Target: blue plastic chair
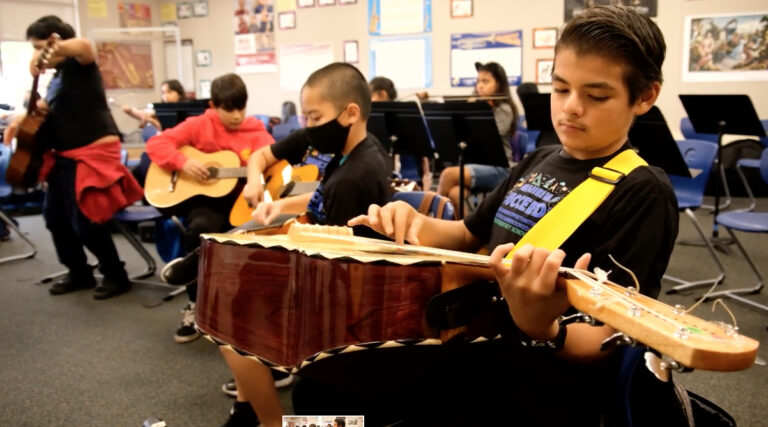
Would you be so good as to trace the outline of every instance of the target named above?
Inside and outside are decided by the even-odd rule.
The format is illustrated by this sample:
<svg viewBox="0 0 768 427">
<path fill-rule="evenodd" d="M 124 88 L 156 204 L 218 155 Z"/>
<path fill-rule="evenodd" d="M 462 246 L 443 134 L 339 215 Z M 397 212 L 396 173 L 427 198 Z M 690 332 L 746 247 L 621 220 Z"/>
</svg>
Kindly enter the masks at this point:
<svg viewBox="0 0 768 427">
<path fill-rule="evenodd" d="M 760 169 L 760 159 L 756 158 L 743 158 L 738 160 L 736 170 L 745 188 L 747 195 L 750 200 L 750 205 L 742 211 L 753 211 L 756 206 L 756 200 L 744 173 L 745 168 Z M 759 140 L 765 148 L 768 148 L 768 137 L 761 137 Z M 761 120 L 763 127 L 768 135 L 768 120 Z"/>
<path fill-rule="evenodd" d="M 19 229 L 14 221 L 2 211 L 2 206 L 0 206 L 0 220 L 4 226 L 13 231 L 24 240 L 31 249 L 23 253 L 0 258 L 0 264 L 14 260 L 30 258 L 35 256 L 37 251 L 33 242 L 26 237 Z M 12 193 L 12 186 L 5 181 L 6 171 L 9 165 L 11 153 L 10 147 L 0 143 L 0 201 L 9 197 Z"/>
<path fill-rule="evenodd" d="M 301 125 L 300 124 L 297 116 L 291 116 L 286 122 L 274 125 L 272 129 L 272 135 L 275 140 L 280 140 L 286 137 L 287 135 L 296 130 L 301 129 Z"/>
<path fill-rule="evenodd" d="M 434 192 L 428 191 L 424 192 L 420 191 L 412 192 L 396 192 L 392 197 L 393 201 L 401 200 L 411 205 L 421 213 L 428 216 L 448 220 L 452 220 L 456 219 L 456 212 L 452 202 L 446 197 L 441 196 Z"/>
<path fill-rule="evenodd" d="M 690 288 L 722 282 L 725 277 L 725 270 L 710 241 L 695 216 L 694 211 L 702 206 L 706 185 L 717 154 L 717 145 L 710 142 L 697 140 L 683 140 L 676 143 L 694 177 L 690 178 L 673 175 L 669 175 L 678 203 L 679 210 L 684 212 L 690 219 L 699 235 L 705 244 L 719 272 L 718 276 L 708 279 L 693 281 L 688 281 L 669 275 L 664 275 L 665 279 L 681 284 L 670 289 L 666 293 L 671 293 Z"/>
<path fill-rule="evenodd" d="M 680 124 L 680 129 L 685 139 L 705 141 L 718 145 L 718 134 L 697 133 L 694 129 L 689 117 L 682 117 Z M 726 178 L 724 165 L 719 165 L 718 169 L 725 194 L 725 198 L 718 209 L 727 209 L 730 205 L 732 201 L 730 191 Z M 703 206 L 709 209 L 713 209 L 713 206 Z"/>
<path fill-rule="evenodd" d="M 252 116 L 257 119 L 261 120 L 264 125 L 265 128 L 271 133 L 270 129 L 269 120 L 269 116 L 264 114 L 256 114 Z"/>
<path fill-rule="evenodd" d="M 733 231 L 736 230 L 743 232 L 756 233 L 768 233 L 768 212 L 755 212 L 732 211 L 719 214 L 716 218 L 717 223 L 721 225 L 726 229 L 741 252 L 751 269 L 758 279 L 757 283 L 754 287 L 741 288 L 712 293 L 707 297 L 707 301 L 721 297 L 731 298 L 768 312 L 768 306 L 754 302 L 741 296 L 742 295 L 752 295 L 760 293 L 763 287 L 764 276 L 748 253 L 738 239 Z M 768 148 L 762 152 L 760 160 L 760 174 L 764 181 L 768 184 Z"/>
</svg>

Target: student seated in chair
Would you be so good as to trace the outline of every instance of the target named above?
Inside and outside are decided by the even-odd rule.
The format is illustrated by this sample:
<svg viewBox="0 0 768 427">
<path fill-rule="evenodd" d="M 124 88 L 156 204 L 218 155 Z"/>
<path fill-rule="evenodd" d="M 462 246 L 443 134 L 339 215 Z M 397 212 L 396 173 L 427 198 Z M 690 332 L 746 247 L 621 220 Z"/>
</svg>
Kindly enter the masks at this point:
<svg viewBox="0 0 768 427">
<path fill-rule="evenodd" d="M 515 134 L 518 120 L 518 113 L 511 96 L 508 79 L 504 68 L 496 62 L 490 62 L 485 64 L 476 63 L 477 77 L 475 92 L 480 97 L 500 97 L 504 99 L 494 99 L 486 101 L 492 106 L 496 123 L 509 166 L 514 165 L 514 158 L 508 139 Z M 466 164 L 464 168 L 464 178 L 465 196 L 472 192 L 487 192 L 492 190 L 506 178 L 509 171 L 507 167 L 476 164 Z M 437 191 L 440 195 L 449 197 L 456 207 L 460 207 L 459 203 L 464 202 L 459 200 L 460 171 L 458 166 L 453 166 L 445 169 L 441 172 Z"/>
<path fill-rule="evenodd" d="M 662 169 L 639 165 L 620 180 L 605 201 L 556 249 L 541 248 L 536 240 L 514 247 L 541 219 L 589 177 L 591 171 L 631 148 L 627 133 L 635 117 L 649 111 L 660 93 L 665 46 L 661 31 L 653 21 L 629 8 L 596 6 L 567 22 L 555 47 L 551 117 L 563 146 L 542 146 L 515 166 L 504 181 L 463 221 L 445 221 L 420 215 L 409 205 L 400 201 L 370 208 L 369 214 L 349 221 L 350 226 L 367 225 L 397 241 L 471 252 L 486 244 L 493 252 L 489 262 L 504 298 L 496 321 L 502 338 L 482 343 L 458 343 L 440 367 L 417 382 L 395 377 L 390 385 L 377 383 L 376 387 L 402 391 L 401 405 L 416 400 L 428 411 L 431 425 L 507 425 L 511 416 L 516 425 L 617 425 L 613 415 L 621 403 L 611 391 L 619 372 L 615 350 L 601 351 L 601 343 L 617 331 L 610 327 L 560 323 L 560 315 L 573 313 L 557 270 L 562 266 L 613 271 L 609 279 L 624 285 L 633 285 L 632 279 L 609 260 L 609 255 L 634 272 L 640 284 L 640 292 L 656 298 L 677 235 L 678 219 L 675 195 Z M 652 396 L 660 414 L 670 406 L 675 416 L 681 416 L 670 385 L 669 394 Z M 348 397 L 317 388 L 307 394 L 314 396 L 333 396 L 327 402 L 343 402 Z M 355 401 L 361 401 L 366 386 L 349 383 Z M 680 418 L 669 418 L 664 424 L 679 425 Z M 509 265 L 502 260 L 514 249 Z M 381 411 L 395 411 L 395 404 Z"/>
<path fill-rule="evenodd" d="M 261 121 L 245 114 L 248 95 L 246 86 L 237 74 L 227 74 L 212 80 L 210 107 L 203 115 L 187 118 L 184 122 L 153 137 L 147 142 L 146 150 L 151 160 L 163 169 L 180 172 L 204 181 L 209 177 L 209 172 L 199 160 L 187 157 L 179 151 L 180 147 L 189 145 L 207 154 L 227 150 L 237 154 L 244 167 L 253 152 L 274 142 Z M 190 199 L 174 209 L 174 214 L 186 217 L 189 231 L 182 237 L 185 253 L 191 253 L 200 245 L 199 236 L 203 233 L 227 231 L 229 227 L 229 213 L 242 187 L 238 185 L 230 194 L 219 198 L 200 196 Z M 197 272 L 197 256 L 176 259 L 167 264 L 161 273 L 162 278 L 171 284 L 186 284 L 195 279 Z M 177 343 L 187 343 L 200 336 L 194 325 L 194 313 L 197 290 L 196 283 L 187 287 L 190 303 L 182 310 L 183 318 L 174 338 Z"/>
<path fill-rule="evenodd" d="M 301 108 L 307 122 L 307 128 L 293 133 L 287 138 L 256 152 L 249 161 L 249 180 L 243 194 L 256 206 L 254 217 L 258 223 L 269 223 L 281 213 L 296 213 L 307 212 L 313 222 L 328 225 L 345 225 L 349 219 L 365 213 L 371 204 L 381 204 L 390 199 L 389 180 L 391 170 L 387 156 L 377 139 L 366 132 L 366 126 L 371 107 L 371 94 L 364 76 L 353 66 L 342 63 L 333 63 L 312 73 L 301 90 Z M 222 352 L 234 374 L 238 390 L 238 398 L 227 425 L 258 425 L 259 419 L 267 427 L 280 426 L 282 411 L 268 367 L 239 355 L 233 351 L 222 348 Z M 314 193 L 273 201 L 263 201 L 263 187 L 258 179 L 264 170 L 281 159 L 286 159 L 292 164 L 298 164 L 310 148 L 333 155 L 333 159 L 326 167 L 322 182 Z M 366 227 L 360 227 L 370 233 Z"/>
</svg>

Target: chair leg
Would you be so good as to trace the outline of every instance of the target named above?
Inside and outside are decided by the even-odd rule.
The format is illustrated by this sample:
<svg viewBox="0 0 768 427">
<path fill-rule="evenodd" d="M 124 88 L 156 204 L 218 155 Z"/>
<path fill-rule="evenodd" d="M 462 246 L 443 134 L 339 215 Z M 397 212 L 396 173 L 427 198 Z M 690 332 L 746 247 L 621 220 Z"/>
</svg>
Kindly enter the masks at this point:
<svg viewBox="0 0 768 427">
<path fill-rule="evenodd" d="M 725 199 L 720 203 L 719 208 L 721 210 L 726 209 L 730 206 L 732 199 L 729 187 L 726 178 L 725 169 L 723 165 L 719 165 L 718 168 L 721 180 L 722 185 L 725 193 Z M 714 210 L 714 205 L 702 205 L 702 209 L 703 208 L 710 210 Z"/>
<path fill-rule="evenodd" d="M 29 252 L 27 252 L 2 258 L 0 258 L 0 264 L 11 261 L 30 258 L 35 256 L 37 252 L 36 248 L 34 244 L 27 236 L 23 234 L 12 220 L 0 209 L 0 219 L 4 222 L 6 226 L 15 231 L 17 235 L 21 237 L 27 244 L 31 249 Z"/>
<path fill-rule="evenodd" d="M 750 203 L 748 207 L 740 210 L 741 211 L 753 211 L 756 206 L 756 200 L 747 180 L 742 168 L 740 165 L 737 165 L 736 169 L 739 176 L 743 184 L 749 199 Z"/>
<path fill-rule="evenodd" d="M 710 301 L 719 298 L 731 298 L 759 309 L 768 312 L 768 306 L 758 303 L 743 297 L 740 295 L 752 295 L 759 294 L 764 286 L 764 276 L 754 262 L 730 228 L 725 227 L 728 232 L 746 260 L 752 270 L 756 276 L 758 280 L 757 284 L 750 288 L 742 288 L 727 290 L 711 293 L 705 297 L 705 301 Z"/>
<path fill-rule="evenodd" d="M 149 277 L 154 275 L 156 270 L 156 263 L 154 259 L 143 246 L 143 245 L 130 230 L 128 230 L 120 221 L 114 220 L 112 221 L 120 232 L 128 241 L 135 250 L 136 250 L 146 263 L 146 267 L 144 271 L 129 276 L 131 280 L 141 279 Z"/>
<path fill-rule="evenodd" d="M 711 242 L 702 229 L 693 211 L 689 209 L 685 209 L 685 213 L 691 220 L 698 233 L 708 250 L 718 269 L 719 275 L 714 278 L 695 281 L 688 281 L 669 275 L 664 275 L 663 278 L 680 284 L 666 291 L 667 294 L 673 294 L 685 290 L 702 286 L 722 283 L 725 277 L 725 269 L 716 252 Z"/>
</svg>

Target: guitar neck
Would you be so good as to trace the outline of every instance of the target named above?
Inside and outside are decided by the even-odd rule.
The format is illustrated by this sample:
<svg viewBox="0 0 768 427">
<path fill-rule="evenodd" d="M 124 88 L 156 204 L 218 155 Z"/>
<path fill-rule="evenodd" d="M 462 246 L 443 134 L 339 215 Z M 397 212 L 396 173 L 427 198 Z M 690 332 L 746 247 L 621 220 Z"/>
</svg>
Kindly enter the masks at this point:
<svg viewBox="0 0 768 427">
<path fill-rule="evenodd" d="M 220 168 L 216 168 L 210 167 L 209 171 L 211 178 L 219 179 L 230 178 L 242 178 L 247 177 L 247 167 Z"/>
</svg>

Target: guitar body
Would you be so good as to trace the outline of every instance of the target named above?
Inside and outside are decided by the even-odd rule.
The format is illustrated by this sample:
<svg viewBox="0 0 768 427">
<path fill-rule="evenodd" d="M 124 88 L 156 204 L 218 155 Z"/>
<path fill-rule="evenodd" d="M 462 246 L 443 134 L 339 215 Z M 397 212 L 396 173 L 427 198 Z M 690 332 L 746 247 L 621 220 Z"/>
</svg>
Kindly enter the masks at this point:
<svg viewBox="0 0 768 427">
<path fill-rule="evenodd" d="M 237 184 L 237 177 L 216 179 L 209 179 L 205 181 L 201 181 L 181 171 L 172 172 L 163 169 L 153 162 L 147 172 L 145 184 L 145 197 L 150 204 L 159 208 L 168 208 L 176 205 L 195 196 L 205 196 L 215 198 L 224 196 L 232 192 Z M 179 149 L 186 157 L 195 159 L 202 163 L 206 168 L 240 168 L 240 158 L 233 152 L 225 150 L 213 153 L 205 153 L 190 146 L 184 146 Z"/>
<path fill-rule="evenodd" d="M 37 134 L 38 129 L 45 119 L 45 115 L 35 112 L 28 114 L 20 124 L 18 130 L 16 137 L 17 142 L 16 149 L 10 160 L 6 174 L 6 181 L 13 186 L 23 188 L 30 188 L 36 186 L 42 164 L 42 157 L 44 150 L 40 141 L 38 141 Z"/>
<path fill-rule="evenodd" d="M 265 189 L 270 195 L 273 201 L 279 199 L 282 191 L 286 184 L 291 181 L 296 182 L 309 182 L 317 180 L 320 171 L 316 165 L 304 165 L 293 169 L 287 161 L 281 160 L 264 172 L 265 185 Z M 231 225 L 237 227 L 251 220 L 251 214 L 253 209 L 246 200 L 242 192 L 236 200 L 230 213 L 229 221 Z"/>
</svg>

